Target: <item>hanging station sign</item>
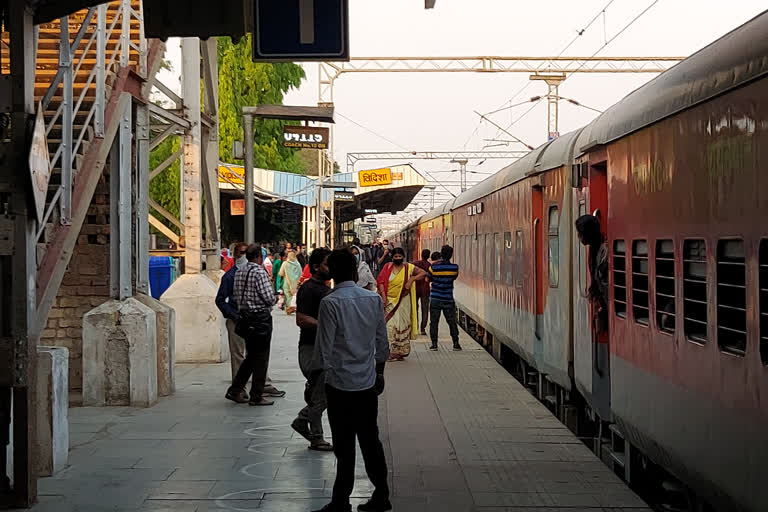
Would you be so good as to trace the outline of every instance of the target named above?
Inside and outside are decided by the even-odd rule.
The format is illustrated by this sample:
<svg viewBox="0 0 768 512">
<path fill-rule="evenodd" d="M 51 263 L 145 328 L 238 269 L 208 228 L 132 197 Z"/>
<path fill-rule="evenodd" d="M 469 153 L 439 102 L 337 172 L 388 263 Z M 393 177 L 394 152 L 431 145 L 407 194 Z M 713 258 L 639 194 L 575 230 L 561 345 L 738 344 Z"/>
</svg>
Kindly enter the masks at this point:
<svg viewBox="0 0 768 512">
<path fill-rule="evenodd" d="M 382 168 L 380 169 L 376 169 L 359 171 L 358 177 L 359 179 L 359 187 L 365 187 L 387 185 L 392 183 L 392 173 L 390 168 Z"/>
<path fill-rule="evenodd" d="M 310 0 L 252 0 L 253 9 L 253 46 L 252 57 L 254 61 L 349 61 L 349 0 L 323 0 L 322 2 Z"/>
<path fill-rule="evenodd" d="M 363 210 L 363 213 L 367 215 L 377 214 L 379 210 L 371 208 L 367 208 Z"/>
<path fill-rule="evenodd" d="M 353 202 L 355 197 L 354 193 L 350 192 L 342 191 L 334 191 L 334 200 L 344 202 Z"/>
<path fill-rule="evenodd" d="M 283 131 L 283 146 L 291 148 L 314 149 L 327 149 L 329 138 L 329 128 L 306 126 L 284 126 Z"/>
</svg>

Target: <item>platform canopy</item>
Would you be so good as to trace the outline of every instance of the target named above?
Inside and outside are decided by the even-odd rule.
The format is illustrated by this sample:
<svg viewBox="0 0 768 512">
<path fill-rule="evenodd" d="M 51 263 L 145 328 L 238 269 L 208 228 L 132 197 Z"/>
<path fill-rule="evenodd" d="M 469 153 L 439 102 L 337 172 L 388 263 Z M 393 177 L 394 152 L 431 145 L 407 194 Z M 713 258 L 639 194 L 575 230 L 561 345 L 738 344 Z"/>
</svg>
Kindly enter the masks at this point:
<svg viewBox="0 0 768 512">
<path fill-rule="evenodd" d="M 323 206 L 329 210 L 332 197 L 336 196 L 337 221 L 346 222 L 373 213 L 396 213 L 405 209 L 428 181 L 409 164 L 385 168 L 332 175 L 332 182 L 348 182 L 350 187 L 324 188 L 323 193 Z M 305 207 L 313 207 L 316 203 L 316 177 L 263 169 L 255 169 L 254 184 L 254 193 L 257 200 L 269 203 L 280 203 Z M 221 163 L 219 167 L 219 187 L 222 194 L 234 199 L 242 196 L 244 192 L 244 167 L 237 165 Z"/>
</svg>

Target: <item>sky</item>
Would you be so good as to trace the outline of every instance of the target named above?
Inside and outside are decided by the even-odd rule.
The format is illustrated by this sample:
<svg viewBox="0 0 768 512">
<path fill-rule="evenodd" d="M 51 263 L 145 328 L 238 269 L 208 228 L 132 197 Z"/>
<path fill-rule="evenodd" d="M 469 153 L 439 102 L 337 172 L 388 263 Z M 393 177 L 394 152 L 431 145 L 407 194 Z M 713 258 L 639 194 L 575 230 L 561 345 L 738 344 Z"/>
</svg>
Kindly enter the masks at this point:
<svg viewBox="0 0 768 512">
<path fill-rule="evenodd" d="M 350 49 L 353 57 L 446 56 L 557 56 L 688 56 L 766 9 L 765 0 L 548 0 L 437 0 L 435 9 L 425 10 L 423 0 L 352 0 L 350 4 Z M 490 142 L 483 139 L 511 139 L 487 122 L 482 122 L 476 112 L 487 113 L 509 104 L 525 103 L 489 116 L 516 137 L 534 147 L 547 141 L 547 102 L 530 103 L 530 97 L 546 94 L 546 85 L 523 74 L 433 73 L 344 74 L 336 82 L 334 96 L 337 115 L 334 133 L 334 155 L 344 171 L 347 152 L 480 150 Z M 655 76 L 651 74 L 572 74 L 560 87 L 559 94 L 597 110 L 604 110 Z M 413 166 L 435 185 L 435 205 L 442 203 L 458 191 L 458 174 L 455 163 L 414 159 Z M 290 105 L 316 105 L 318 98 L 318 64 L 303 64 L 307 77 L 299 89 L 288 92 L 283 103 Z M 563 134 L 586 124 L 598 114 L 592 110 L 561 102 L 559 131 Z M 487 160 L 479 166 L 470 162 L 468 180 L 476 183 L 511 162 L 499 160 Z M 402 220 L 413 219 L 431 207 L 431 191 L 422 192 Z M 402 161 L 359 162 L 355 170 L 406 163 Z M 177 64 L 179 52 L 170 40 L 168 57 Z M 524 149 L 519 143 L 486 148 L 490 150 Z M 172 75 L 162 79 L 170 85 L 179 83 Z"/>
</svg>

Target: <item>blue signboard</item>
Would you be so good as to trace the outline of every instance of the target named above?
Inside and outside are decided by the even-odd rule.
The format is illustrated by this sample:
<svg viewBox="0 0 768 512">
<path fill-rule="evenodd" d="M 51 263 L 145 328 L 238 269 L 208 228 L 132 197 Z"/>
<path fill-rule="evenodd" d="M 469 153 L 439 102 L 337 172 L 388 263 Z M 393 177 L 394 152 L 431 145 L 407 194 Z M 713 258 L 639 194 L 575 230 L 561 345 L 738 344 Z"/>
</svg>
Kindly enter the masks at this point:
<svg viewBox="0 0 768 512">
<path fill-rule="evenodd" d="M 349 61 L 348 0 L 255 0 L 254 11 L 253 61 Z"/>
</svg>

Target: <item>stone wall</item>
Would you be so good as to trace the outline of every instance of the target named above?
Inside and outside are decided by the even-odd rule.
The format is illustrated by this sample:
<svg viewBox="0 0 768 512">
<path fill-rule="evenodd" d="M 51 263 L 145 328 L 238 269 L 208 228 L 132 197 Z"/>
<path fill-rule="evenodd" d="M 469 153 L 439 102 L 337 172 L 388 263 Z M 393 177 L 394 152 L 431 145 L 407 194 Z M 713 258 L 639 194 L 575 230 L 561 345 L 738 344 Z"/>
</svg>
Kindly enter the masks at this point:
<svg viewBox="0 0 768 512">
<path fill-rule="evenodd" d="M 65 274 L 54 305 L 50 312 L 47 328 L 42 331 L 40 344 L 69 348 L 69 377 L 70 401 L 77 404 L 81 398 L 82 386 L 82 323 L 84 314 L 110 299 L 109 252 L 109 195 L 108 174 L 105 170 L 96 189 L 68 268 Z"/>
</svg>

